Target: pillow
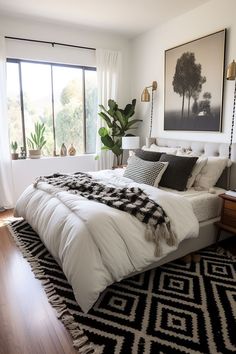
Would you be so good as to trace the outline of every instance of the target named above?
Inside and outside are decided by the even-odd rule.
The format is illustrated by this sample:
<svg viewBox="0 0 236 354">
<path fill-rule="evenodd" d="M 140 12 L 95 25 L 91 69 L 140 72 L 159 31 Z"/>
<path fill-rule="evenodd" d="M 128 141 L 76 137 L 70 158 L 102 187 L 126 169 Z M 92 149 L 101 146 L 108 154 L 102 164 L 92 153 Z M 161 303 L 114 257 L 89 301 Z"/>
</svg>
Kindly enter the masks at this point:
<svg viewBox="0 0 236 354">
<path fill-rule="evenodd" d="M 148 161 L 159 161 L 160 158 L 162 154 L 161 152 L 147 151 L 141 149 L 137 149 L 134 154 L 143 160 Z"/>
<path fill-rule="evenodd" d="M 157 187 L 168 165 L 168 163 L 164 162 L 158 162 L 160 161 L 155 162 L 151 161 L 145 161 L 134 155 L 135 156 L 131 156 L 128 160 L 128 165 L 125 171 L 123 176 L 129 178 L 138 183 L 142 183 Z"/>
<path fill-rule="evenodd" d="M 208 159 L 207 163 L 200 172 L 197 177 L 194 183 L 194 186 L 196 190 L 208 190 L 214 186 L 217 182 L 222 173 L 226 166 L 228 166 L 228 158 L 210 157 L 208 157 Z"/>
<path fill-rule="evenodd" d="M 190 176 L 188 179 L 186 188 L 189 189 L 193 186 L 196 179 L 201 171 L 207 163 L 208 159 L 207 157 L 199 157 L 197 160 L 195 165 L 194 166 Z"/>
<path fill-rule="evenodd" d="M 185 157 L 166 154 L 163 154 L 160 159 L 159 162 L 168 162 L 169 164 L 160 182 L 160 186 L 182 191 L 186 190 L 187 183 L 192 171 L 195 164 L 198 158 L 196 157 Z"/>
<path fill-rule="evenodd" d="M 187 183 L 186 188 L 189 189 L 193 186 L 196 179 L 198 175 L 206 164 L 208 159 L 204 156 L 200 156 L 200 154 L 192 151 L 191 149 L 182 148 L 178 148 L 176 155 L 177 156 L 193 157 L 197 157 L 199 156 L 198 160 L 196 162 L 195 166 L 194 166 L 190 176 Z"/>
<path fill-rule="evenodd" d="M 144 146 L 143 145 L 142 150 L 147 151 L 158 152 L 171 154 L 175 155 L 177 152 L 177 148 L 167 147 L 165 147 L 159 146 L 155 144 L 151 144 L 151 146 L 150 147 Z"/>
<path fill-rule="evenodd" d="M 182 148 L 178 148 L 177 151 L 176 156 L 187 156 L 196 157 L 196 156 L 200 157 L 202 155 L 199 153 L 195 152 L 190 149 Z"/>
<path fill-rule="evenodd" d="M 171 154 L 175 155 L 177 152 L 177 148 L 167 147 L 165 147 L 159 146 L 155 144 L 151 144 L 151 147 L 150 145 L 149 151 L 163 152 L 164 153 Z"/>
</svg>

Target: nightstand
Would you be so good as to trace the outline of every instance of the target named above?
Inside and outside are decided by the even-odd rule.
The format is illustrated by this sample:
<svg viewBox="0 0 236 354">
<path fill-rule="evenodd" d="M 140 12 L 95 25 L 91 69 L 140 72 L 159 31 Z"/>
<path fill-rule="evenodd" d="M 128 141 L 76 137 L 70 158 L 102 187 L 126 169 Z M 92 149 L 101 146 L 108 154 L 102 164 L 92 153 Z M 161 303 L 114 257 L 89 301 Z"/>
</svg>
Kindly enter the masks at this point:
<svg viewBox="0 0 236 354">
<path fill-rule="evenodd" d="M 223 203 L 221 213 L 221 217 L 220 221 L 214 224 L 218 227 L 218 231 L 216 243 L 218 243 L 219 239 L 220 239 L 221 231 L 223 230 L 233 233 L 231 234 L 236 234 L 236 197 L 235 197 L 225 194 L 218 195 L 223 199 Z"/>
</svg>

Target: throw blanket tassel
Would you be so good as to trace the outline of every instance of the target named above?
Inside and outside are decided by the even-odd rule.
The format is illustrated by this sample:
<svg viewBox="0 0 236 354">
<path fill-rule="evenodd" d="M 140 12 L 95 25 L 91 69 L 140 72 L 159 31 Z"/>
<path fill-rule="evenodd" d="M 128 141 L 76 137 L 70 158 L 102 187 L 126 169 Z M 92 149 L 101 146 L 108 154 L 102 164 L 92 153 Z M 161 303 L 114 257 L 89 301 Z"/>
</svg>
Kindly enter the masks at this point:
<svg viewBox="0 0 236 354">
<path fill-rule="evenodd" d="M 166 242 L 169 246 L 173 246 L 177 244 L 177 239 L 175 235 L 169 227 L 168 229 L 167 224 L 163 223 L 158 225 L 154 229 L 151 225 L 147 225 L 147 230 L 145 236 L 146 240 L 154 242 L 156 246 L 155 251 L 155 256 L 158 257 L 162 256 L 163 251 L 161 245 L 161 241 L 165 240 Z"/>
</svg>

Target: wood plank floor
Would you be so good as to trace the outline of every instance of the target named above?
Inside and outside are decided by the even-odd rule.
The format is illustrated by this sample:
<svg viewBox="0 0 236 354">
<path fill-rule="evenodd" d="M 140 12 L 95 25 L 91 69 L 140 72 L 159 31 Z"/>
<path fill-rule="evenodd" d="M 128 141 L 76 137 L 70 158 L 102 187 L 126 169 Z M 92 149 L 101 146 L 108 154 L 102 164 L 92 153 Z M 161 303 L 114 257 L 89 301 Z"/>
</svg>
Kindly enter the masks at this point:
<svg viewBox="0 0 236 354">
<path fill-rule="evenodd" d="M 48 302 L 47 297 L 41 285 L 39 280 L 35 279 L 28 263 L 22 256 L 14 242 L 3 220 L 12 215 L 12 211 L 0 213 L 0 354 L 71 354 L 75 353 L 70 336 L 62 324 L 57 318 L 54 310 Z"/>
</svg>

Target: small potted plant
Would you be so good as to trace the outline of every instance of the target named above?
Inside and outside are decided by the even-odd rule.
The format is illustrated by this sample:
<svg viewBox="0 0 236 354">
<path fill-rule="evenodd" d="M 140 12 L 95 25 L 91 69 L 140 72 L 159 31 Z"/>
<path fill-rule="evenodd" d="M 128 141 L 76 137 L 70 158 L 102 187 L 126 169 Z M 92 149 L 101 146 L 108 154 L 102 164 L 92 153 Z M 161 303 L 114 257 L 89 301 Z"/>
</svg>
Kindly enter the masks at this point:
<svg viewBox="0 0 236 354">
<path fill-rule="evenodd" d="M 12 154 L 11 152 L 12 160 L 17 160 L 18 158 L 18 153 L 16 152 L 18 147 L 18 145 L 16 141 L 12 141 L 11 144 Z"/>
<path fill-rule="evenodd" d="M 29 157 L 32 159 L 39 159 L 41 156 L 41 151 L 46 142 L 44 135 L 45 131 L 45 127 L 44 123 L 40 123 L 39 122 L 35 123 L 35 132 L 33 133 L 31 133 L 31 138 L 27 138 L 27 142 L 29 147 Z"/>
</svg>

